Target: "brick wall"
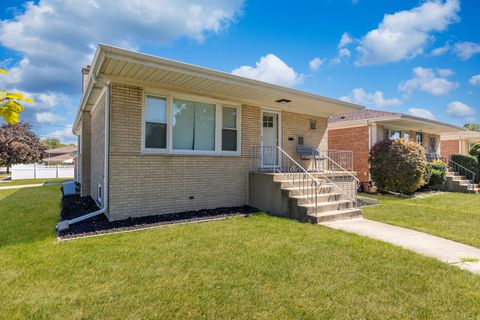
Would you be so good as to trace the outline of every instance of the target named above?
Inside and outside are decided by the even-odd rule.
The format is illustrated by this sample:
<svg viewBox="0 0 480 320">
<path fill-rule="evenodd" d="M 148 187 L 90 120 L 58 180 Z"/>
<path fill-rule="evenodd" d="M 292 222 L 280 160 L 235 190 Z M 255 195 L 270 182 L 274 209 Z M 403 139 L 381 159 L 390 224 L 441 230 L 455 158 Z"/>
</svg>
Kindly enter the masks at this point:
<svg viewBox="0 0 480 320">
<path fill-rule="evenodd" d="M 109 219 L 116 220 L 131 217 L 212 208 L 244 205 L 248 203 L 247 195 L 248 173 L 252 169 L 253 161 L 251 157 L 252 147 L 260 145 L 260 122 L 261 109 L 254 106 L 241 105 L 241 156 L 189 156 L 146 154 L 141 154 L 142 100 L 142 88 L 123 84 L 111 84 L 110 124 L 109 207 Z M 325 130 L 327 119 L 317 118 L 317 130 L 309 132 L 309 120 L 313 117 L 282 112 L 282 138 L 285 143 L 291 135 L 305 135 L 305 142 L 326 146 Z M 289 151 L 293 147 L 288 145 Z"/>
<path fill-rule="evenodd" d="M 98 185 L 101 185 L 103 191 L 104 176 L 105 132 L 104 128 L 105 126 L 105 95 L 99 102 L 99 104 L 95 107 L 91 116 L 91 130 L 92 134 L 91 147 L 92 154 L 91 155 L 91 182 L 90 193 L 92 198 L 96 201 L 98 198 Z"/>
<path fill-rule="evenodd" d="M 449 158 L 452 154 L 458 153 L 460 152 L 459 147 L 459 140 L 444 140 L 442 141 L 441 142 L 440 149 L 443 157 Z"/>
<path fill-rule="evenodd" d="M 357 173 L 357 177 L 361 182 L 365 182 L 369 181 L 369 167 L 368 163 L 369 153 L 369 133 L 368 126 L 363 126 L 361 127 L 357 127 L 341 129 L 332 129 L 328 130 L 328 150 L 348 150 L 353 151 L 353 170 Z"/>
<path fill-rule="evenodd" d="M 91 131 L 91 114 L 88 112 L 83 112 L 82 117 L 81 123 L 82 141 L 82 149 L 80 165 L 81 165 L 81 195 L 82 197 L 90 195 L 91 169 L 91 138 L 92 140 Z"/>
<path fill-rule="evenodd" d="M 302 114 L 287 112 L 282 112 L 282 135 L 283 149 L 298 162 L 304 165 L 308 170 L 313 164 L 309 161 L 304 161 L 296 154 L 297 140 L 299 136 L 304 137 L 304 147 L 314 147 L 325 151 L 327 150 L 328 136 L 327 132 L 328 120 L 329 119 Z M 312 120 L 316 121 L 316 129 L 310 129 L 310 121 Z M 289 138 L 293 138 L 293 140 L 289 140 Z"/>
</svg>

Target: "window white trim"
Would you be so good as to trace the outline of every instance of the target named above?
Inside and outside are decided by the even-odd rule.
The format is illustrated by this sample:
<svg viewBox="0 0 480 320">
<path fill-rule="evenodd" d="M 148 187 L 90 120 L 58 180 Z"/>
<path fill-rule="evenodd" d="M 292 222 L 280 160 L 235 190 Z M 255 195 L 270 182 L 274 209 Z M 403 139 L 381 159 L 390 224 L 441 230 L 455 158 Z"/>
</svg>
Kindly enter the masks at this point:
<svg viewBox="0 0 480 320">
<path fill-rule="evenodd" d="M 142 98 L 141 153 L 146 154 L 161 154 L 184 155 L 226 156 L 241 156 L 241 108 L 240 104 L 233 103 L 225 101 L 217 100 L 208 97 L 184 94 L 169 91 L 165 92 L 153 90 L 144 90 Z M 210 151 L 204 150 L 181 150 L 173 149 L 173 99 L 179 99 L 211 104 L 215 104 L 215 150 Z M 147 96 L 166 98 L 167 135 L 166 149 L 154 148 L 145 148 L 145 141 L 146 119 L 146 100 Z M 222 114 L 223 106 L 236 108 L 237 112 L 237 151 L 222 151 L 222 123 L 223 119 Z"/>
</svg>

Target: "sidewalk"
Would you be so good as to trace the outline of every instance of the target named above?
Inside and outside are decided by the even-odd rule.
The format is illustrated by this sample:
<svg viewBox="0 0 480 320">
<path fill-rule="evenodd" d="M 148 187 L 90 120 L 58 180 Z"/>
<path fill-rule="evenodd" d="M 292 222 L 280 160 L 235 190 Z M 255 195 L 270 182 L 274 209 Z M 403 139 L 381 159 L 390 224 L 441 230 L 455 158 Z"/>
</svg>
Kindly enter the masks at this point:
<svg viewBox="0 0 480 320">
<path fill-rule="evenodd" d="M 0 185 L 0 190 L 16 189 L 20 188 L 24 188 L 37 187 L 55 185 L 59 184 L 61 183 L 53 182 L 46 182 L 48 183 L 34 184 L 18 185 L 8 186 L 4 186 Z"/>
<path fill-rule="evenodd" d="M 441 261 L 475 273 L 480 274 L 480 253 L 480 249 L 453 241 L 438 237 L 429 234 L 387 224 L 361 218 L 356 219 L 345 220 L 322 223 L 320 224 L 335 229 L 341 230 L 380 240 L 431 257 L 433 257 Z M 467 258 L 479 259 L 479 261 L 475 262 L 463 262 Z"/>
</svg>

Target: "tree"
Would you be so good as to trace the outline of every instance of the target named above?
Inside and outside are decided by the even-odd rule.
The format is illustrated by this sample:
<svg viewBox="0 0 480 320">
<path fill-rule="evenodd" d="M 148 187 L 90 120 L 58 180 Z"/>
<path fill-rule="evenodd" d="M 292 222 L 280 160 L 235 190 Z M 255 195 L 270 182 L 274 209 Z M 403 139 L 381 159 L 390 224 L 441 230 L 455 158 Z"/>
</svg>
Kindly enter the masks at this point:
<svg viewBox="0 0 480 320">
<path fill-rule="evenodd" d="M 370 171 L 374 182 L 378 189 L 385 191 L 391 191 L 409 194 L 414 192 L 425 184 L 424 176 L 427 164 L 425 152 L 422 146 L 414 142 L 401 139 L 394 140 L 386 139 L 375 144 L 370 151 Z"/>
<path fill-rule="evenodd" d="M 480 124 L 470 123 L 468 123 L 464 125 L 464 129 L 465 128 L 469 130 L 476 131 L 480 131 Z"/>
<path fill-rule="evenodd" d="M 4 124 L 0 126 L 0 165 L 7 167 L 7 174 L 11 166 L 15 164 L 22 164 L 35 163 L 39 162 L 46 157 L 46 147 L 41 144 L 39 138 L 31 129 L 31 125 L 26 122 L 20 122 L 16 124 Z"/>
<path fill-rule="evenodd" d="M 0 90 L 0 117 L 3 117 L 4 121 L 10 124 L 15 124 L 19 122 L 19 115 L 24 109 L 20 102 L 34 103 L 32 98 L 26 98 L 23 93 L 17 92 L 12 93 Z M 9 73 L 6 70 L 0 69 L 0 74 L 5 74 Z"/>
<path fill-rule="evenodd" d="M 40 141 L 47 149 L 53 149 L 63 147 L 67 145 L 63 144 L 62 144 L 58 138 L 48 138 Z"/>
</svg>

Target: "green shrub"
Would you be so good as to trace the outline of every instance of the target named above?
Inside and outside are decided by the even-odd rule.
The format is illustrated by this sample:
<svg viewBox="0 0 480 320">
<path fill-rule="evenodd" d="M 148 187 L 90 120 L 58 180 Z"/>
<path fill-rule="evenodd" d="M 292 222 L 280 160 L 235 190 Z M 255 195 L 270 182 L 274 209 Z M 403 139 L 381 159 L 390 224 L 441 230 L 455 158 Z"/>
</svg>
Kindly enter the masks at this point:
<svg viewBox="0 0 480 320">
<path fill-rule="evenodd" d="M 425 188 L 434 190 L 438 190 L 442 188 L 446 180 L 447 165 L 442 162 L 435 162 L 427 164 L 424 176 L 425 184 Z"/>
<path fill-rule="evenodd" d="M 470 155 L 476 157 L 478 159 L 480 159 L 480 142 L 476 142 L 472 147 L 469 152 Z"/>
<path fill-rule="evenodd" d="M 389 191 L 409 194 L 414 192 L 425 184 L 424 175 L 427 163 L 424 149 L 415 142 L 407 141 L 403 139 L 393 140 L 386 139 L 375 144 L 371 149 L 369 159 L 371 176 L 377 188 L 383 191 Z"/>
<path fill-rule="evenodd" d="M 479 160 L 475 157 L 470 155 L 457 154 L 453 154 L 451 157 L 452 161 L 460 165 L 461 166 L 466 168 L 476 174 L 476 182 L 480 181 L 479 180 L 480 170 Z"/>
</svg>

